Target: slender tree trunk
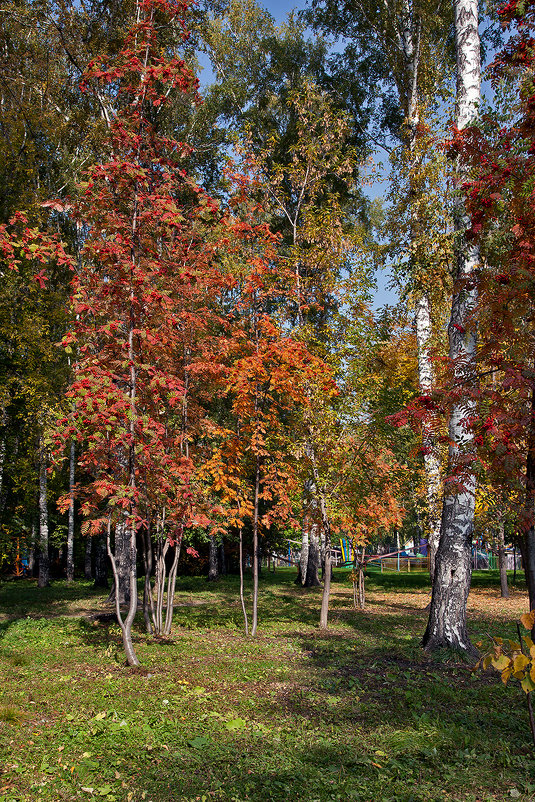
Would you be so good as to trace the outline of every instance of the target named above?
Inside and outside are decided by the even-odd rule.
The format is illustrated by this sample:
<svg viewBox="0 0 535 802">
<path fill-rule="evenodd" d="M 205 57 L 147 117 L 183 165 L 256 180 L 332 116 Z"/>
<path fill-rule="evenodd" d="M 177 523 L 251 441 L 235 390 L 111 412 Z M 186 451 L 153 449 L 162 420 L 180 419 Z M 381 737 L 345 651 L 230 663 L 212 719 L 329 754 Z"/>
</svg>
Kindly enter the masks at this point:
<svg viewBox="0 0 535 802">
<path fill-rule="evenodd" d="M 49 535 L 48 509 L 47 498 L 47 462 L 46 453 L 44 445 L 41 440 L 39 447 L 39 562 L 38 587 L 42 588 L 50 585 Z"/>
<path fill-rule="evenodd" d="M 505 541 L 505 525 L 503 509 L 500 509 L 498 520 L 498 560 L 500 576 L 501 596 L 503 598 L 508 599 L 509 597 L 506 562 Z"/>
<path fill-rule="evenodd" d="M 249 635 L 248 620 L 244 597 L 244 581 L 243 558 L 243 531 L 241 525 L 239 528 L 239 564 L 240 586 L 240 600 L 244 618 L 245 634 Z"/>
<path fill-rule="evenodd" d="M 4 476 L 6 452 L 6 435 L 7 417 L 5 407 L 2 410 L 1 423 L 3 431 L 0 440 L 0 514 L 3 512 L 5 505 L 7 495 L 4 482 Z"/>
<path fill-rule="evenodd" d="M 165 624 L 163 630 L 163 634 L 166 636 L 170 635 L 171 631 L 174 608 L 174 600 L 176 585 L 177 568 L 180 554 L 182 538 L 182 533 L 179 538 L 175 542 L 174 549 L 175 549 L 173 561 L 169 574 L 167 584 L 166 614 L 165 619 Z"/>
<path fill-rule="evenodd" d="M 532 392 L 531 409 L 531 419 L 528 442 L 528 449 L 526 463 L 526 494 L 525 503 L 527 519 L 531 521 L 530 528 L 520 537 L 520 546 L 529 599 L 529 607 L 530 611 L 535 609 L 535 494 L 535 388 Z M 532 639 L 535 635 L 535 626 L 532 632 Z"/>
<path fill-rule="evenodd" d="M 117 595 L 120 605 L 129 604 L 130 600 L 130 578 L 131 562 L 130 535 L 125 518 L 123 516 L 121 520 L 117 521 L 114 528 L 114 555 L 116 567 L 114 574 L 114 582 L 109 597 L 109 601 L 114 601 Z"/>
<path fill-rule="evenodd" d="M 308 560 L 309 554 L 309 523 L 305 516 L 305 520 L 303 521 L 301 550 L 299 563 L 298 574 L 296 578 L 295 583 L 299 585 L 306 585 Z"/>
<path fill-rule="evenodd" d="M 136 549 L 136 534 L 134 526 L 130 526 L 130 547 L 134 553 L 134 558 L 131 562 L 130 581 L 130 602 L 126 618 L 123 620 L 119 598 L 119 593 L 115 593 L 115 603 L 117 620 L 121 628 L 123 645 L 128 665 L 133 666 L 138 666 L 139 662 L 133 646 L 132 635 L 132 627 L 137 609 L 136 565 L 135 555 Z M 119 587 L 119 580 L 116 561 L 111 548 L 111 522 L 108 522 L 107 537 L 107 549 L 112 568 L 116 588 Z"/>
<path fill-rule="evenodd" d="M 146 630 L 148 634 L 152 634 L 153 630 L 152 622 L 154 618 L 154 612 L 151 583 L 151 578 L 153 566 L 153 556 L 151 534 L 149 527 L 147 526 L 143 528 L 143 552 L 144 574 L 143 614 L 144 616 Z"/>
<path fill-rule="evenodd" d="M 309 534 L 309 543 L 306 567 L 305 579 L 304 583 L 305 587 L 316 587 L 320 585 L 319 572 L 321 559 L 319 525 L 315 522 L 310 525 Z"/>
<path fill-rule="evenodd" d="M 92 563 L 92 537 L 88 535 L 86 538 L 85 548 L 84 565 L 84 576 L 86 580 L 90 580 L 93 578 Z"/>
<path fill-rule="evenodd" d="M 435 576 L 428 625 L 422 641 L 428 650 L 447 647 L 474 652 L 466 627 L 466 606 L 471 580 L 471 552 L 475 503 L 475 475 L 465 463 L 461 486 L 444 493 L 440 540 L 435 563 Z M 476 334 L 475 323 L 472 319 L 477 299 L 476 272 L 479 259 L 478 249 L 463 237 L 468 223 L 462 198 L 457 202 L 456 227 L 460 241 L 457 254 L 457 265 L 450 323 L 448 328 L 449 342 L 449 355 L 454 367 L 454 382 L 468 387 L 467 396 L 454 403 L 450 414 L 449 437 L 448 474 L 452 474 L 466 455 L 470 455 L 473 437 L 463 421 L 476 410 L 470 394 L 477 380 L 476 361 Z M 478 29 L 478 6 L 476 0 L 454 0 L 457 65 L 457 128 L 462 129 L 474 122 L 477 116 L 480 94 L 480 47 Z M 462 165 L 459 165 L 459 178 L 463 173 Z"/>
<path fill-rule="evenodd" d="M 440 537 L 440 490 L 441 486 L 440 463 L 436 453 L 433 433 L 430 425 L 424 424 L 422 428 L 422 441 L 426 482 L 428 551 L 430 562 L 430 575 L 433 582 L 435 565 L 435 557 Z M 416 332 L 418 352 L 419 387 L 422 395 L 429 396 L 433 389 L 434 378 L 429 346 L 432 334 L 432 329 L 429 300 L 427 293 L 423 293 L 419 300 L 416 309 Z"/>
<path fill-rule="evenodd" d="M 30 541 L 28 545 L 28 576 L 33 578 L 35 567 L 35 553 L 36 531 L 36 522 L 34 517 L 32 514 L 32 519 L 30 537 Z"/>
<path fill-rule="evenodd" d="M 209 581 L 214 581 L 219 578 L 217 544 L 214 536 L 211 536 L 209 540 L 209 569 L 207 579 Z"/>
<path fill-rule="evenodd" d="M 227 567 L 225 551 L 225 546 L 223 536 L 219 545 L 219 559 L 220 571 L 221 575 L 226 576 L 227 572 Z"/>
<path fill-rule="evenodd" d="M 359 605 L 362 610 L 365 606 L 365 571 L 366 567 L 365 558 L 365 547 L 363 546 L 360 558 L 358 562 L 358 595 Z"/>
<path fill-rule="evenodd" d="M 94 554 L 94 575 L 95 577 L 94 586 L 100 588 L 109 588 L 108 575 L 108 561 L 106 539 L 105 535 L 96 535 L 94 538 L 94 544 L 93 548 Z M 89 538 L 89 540 L 93 540 L 93 538 Z"/>
<path fill-rule="evenodd" d="M 75 473 L 75 444 L 73 439 L 70 446 L 69 471 L 69 499 L 68 522 L 67 547 L 66 564 L 66 570 L 67 582 L 72 582 L 74 579 L 74 495 Z"/>
<path fill-rule="evenodd" d="M 252 626 L 251 633 L 253 637 L 256 635 L 258 618 L 258 592 L 259 570 L 258 559 L 259 561 L 259 546 L 258 539 L 259 533 L 258 529 L 259 519 L 259 502 L 260 480 L 260 458 L 257 454 L 256 461 L 254 500 L 253 533 L 253 593 Z"/>
<path fill-rule="evenodd" d="M 328 620 L 331 578 L 332 571 L 331 558 L 331 544 L 329 530 L 325 534 L 325 563 L 324 584 L 322 598 L 320 617 L 320 629 L 328 629 Z"/>
</svg>

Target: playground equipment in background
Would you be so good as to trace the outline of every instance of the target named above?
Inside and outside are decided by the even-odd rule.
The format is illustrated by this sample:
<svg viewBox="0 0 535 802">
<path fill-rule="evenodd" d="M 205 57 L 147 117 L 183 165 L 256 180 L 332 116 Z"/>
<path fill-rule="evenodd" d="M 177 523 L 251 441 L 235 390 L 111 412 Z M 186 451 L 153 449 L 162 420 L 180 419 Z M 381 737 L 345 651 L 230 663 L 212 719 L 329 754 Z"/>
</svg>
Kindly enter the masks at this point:
<svg viewBox="0 0 535 802">
<path fill-rule="evenodd" d="M 395 551 L 382 555 L 365 555 L 365 564 L 367 568 L 374 566 L 379 566 L 382 573 L 386 571 L 407 572 L 429 572 L 429 557 L 418 553 L 412 554 L 403 549 Z M 341 539 L 340 542 L 343 560 L 343 565 L 352 565 L 357 559 L 354 547 L 350 540 L 345 539 Z"/>
</svg>

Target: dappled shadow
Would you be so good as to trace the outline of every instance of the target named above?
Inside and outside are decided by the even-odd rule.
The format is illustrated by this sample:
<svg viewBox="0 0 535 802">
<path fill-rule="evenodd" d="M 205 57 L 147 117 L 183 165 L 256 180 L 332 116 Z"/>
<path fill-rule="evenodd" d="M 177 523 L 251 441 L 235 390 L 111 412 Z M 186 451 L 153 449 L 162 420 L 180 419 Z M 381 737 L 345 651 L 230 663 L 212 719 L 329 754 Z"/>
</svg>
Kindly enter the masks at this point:
<svg viewBox="0 0 535 802">
<path fill-rule="evenodd" d="M 107 590 L 93 588 L 93 583 L 87 581 L 68 583 L 63 580 L 53 582 L 47 587 L 38 589 L 36 579 L 18 579 L 0 583 L 0 619 L 11 620 L 28 617 L 33 618 L 68 616 L 76 617 L 99 609 L 108 594 Z"/>
</svg>

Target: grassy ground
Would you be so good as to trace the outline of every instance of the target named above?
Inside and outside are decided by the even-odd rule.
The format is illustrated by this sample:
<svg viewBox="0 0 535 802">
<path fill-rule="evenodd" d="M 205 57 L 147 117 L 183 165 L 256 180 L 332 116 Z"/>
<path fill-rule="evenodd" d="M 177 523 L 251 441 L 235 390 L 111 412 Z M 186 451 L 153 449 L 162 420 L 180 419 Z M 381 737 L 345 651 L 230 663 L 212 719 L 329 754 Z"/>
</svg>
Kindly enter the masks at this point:
<svg viewBox="0 0 535 802">
<path fill-rule="evenodd" d="M 342 571 L 334 578 L 330 634 L 317 632 L 320 592 L 295 587 L 294 572 L 282 570 L 262 578 L 259 637 L 244 638 L 235 578 L 229 577 L 211 587 L 200 577 L 180 580 L 172 640 L 153 641 L 137 630 L 135 644 L 143 669 L 125 668 L 117 625 L 93 623 L 90 614 L 105 607 L 104 597 L 82 582 L 69 587 L 61 581 L 40 592 L 29 579 L 0 584 L 0 800 L 106 800 L 267 802 L 271 800 L 417 802 L 535 799 L 535 762 L 530 740 L 524 696 L 517 686 L 504 688 L 494 674 L 471 676 L 467 666 L 451 659 L 425 657 L 419 646 L 429 594 L 427 579 L 420 575 L 374 574 L 367 579 L 367 610 L 353 610 L 351 588 Z M 500 601 L 496 573 L 476 574 L 469 602 L 470 627 L 475 640 L 478 632 L 514 635 L 512 623 L 526 608 L 526 592 L 518 585 L 508 602 Z"/>
</svg>

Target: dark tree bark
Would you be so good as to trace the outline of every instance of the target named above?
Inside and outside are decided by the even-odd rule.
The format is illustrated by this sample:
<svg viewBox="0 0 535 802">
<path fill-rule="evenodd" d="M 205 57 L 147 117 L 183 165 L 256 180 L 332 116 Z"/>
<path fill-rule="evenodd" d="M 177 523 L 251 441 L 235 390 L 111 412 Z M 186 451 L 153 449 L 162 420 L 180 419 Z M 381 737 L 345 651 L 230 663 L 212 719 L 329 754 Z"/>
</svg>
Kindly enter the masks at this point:
<svg viewBox="0 0 535 802">
<path fill-rule="evenodd" d="M 109 588 L 108 575 L 108 561 L 106 541 L 106 537 L 104 535 L 94 536 L 95 568 L 95 576 L 94 587 Z M 93 540 L 93 538 L 88 538 L 89 542 Z M 91 551 L 89 557 L 89 562 L 90 560 Z"/>
<path fill-rule="evenodd" d="M 207 579 L 209 581 L 216 581 L 219 577 L 218 554 L 218 547 L 214 536 L 209 537 L 209 567 Z"/>
<path fill-rule="evenodd" d="M 220 572 L 224 577 L 227 573 L 227 567 L 225 551 L 224 539 L 222 537 L 219 547 L 219 560 Z"/>
<path fill-rule="evenodd" d="M 93 578 L 92 563 L 92 537 L 86 536 L 85 548 L 84 567 L 84 576 L 86 580 L 90 580 Z"/>
</svg>

